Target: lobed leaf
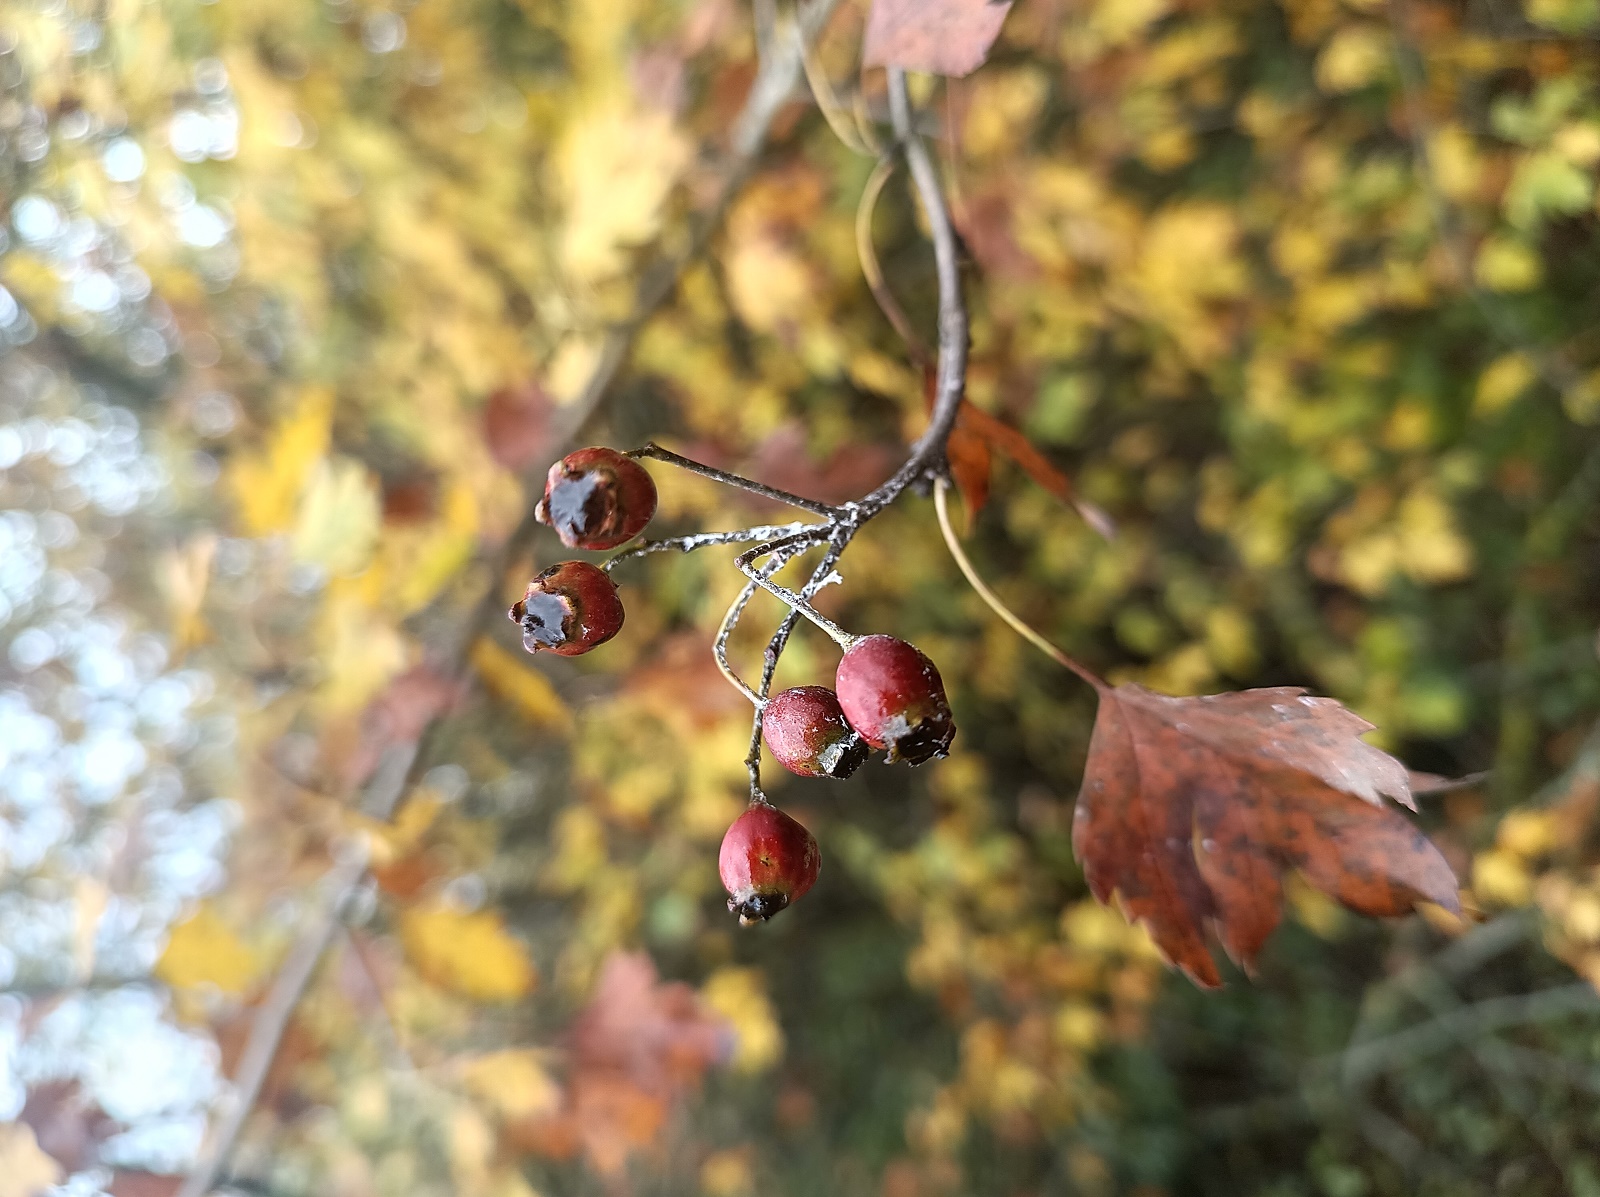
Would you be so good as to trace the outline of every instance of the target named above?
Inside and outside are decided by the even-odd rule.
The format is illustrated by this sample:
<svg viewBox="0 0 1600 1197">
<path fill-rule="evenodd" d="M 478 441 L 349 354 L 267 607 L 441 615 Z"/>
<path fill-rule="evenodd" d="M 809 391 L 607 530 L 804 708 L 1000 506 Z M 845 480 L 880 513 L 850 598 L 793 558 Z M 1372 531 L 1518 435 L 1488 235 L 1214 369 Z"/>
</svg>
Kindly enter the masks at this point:
<svg viewBox="0 0 1600 1197">
<path fill-rule="evenodd" d="M 1104 903 L 1115 893 L 1129 919 L 1144 922 L 1161 951 L 1202 987 L 1222 983 L 1203 931 L 1210 922 L 1230 956 L 1248 970 L 1281 917 L 1283 871 L 1291 868 L 1352 910 L 1371 916 L 1398 916 L 1427 901 L 1460 912 L 1455 876 L 1436 847 L 1411 823 L 1383 803 L 1384 795 L 1411 807 L 1409 776 L 1400 761 L 1358 738 L 1373 726 L 1332 699 L 1312 697 L 1299 688 L 1273 688 L 1195 697 L 1168 697 L 1132 684 L 1103 690 L 1074 822 L 1073 843 L 1094 896 Z"/>
</svg>

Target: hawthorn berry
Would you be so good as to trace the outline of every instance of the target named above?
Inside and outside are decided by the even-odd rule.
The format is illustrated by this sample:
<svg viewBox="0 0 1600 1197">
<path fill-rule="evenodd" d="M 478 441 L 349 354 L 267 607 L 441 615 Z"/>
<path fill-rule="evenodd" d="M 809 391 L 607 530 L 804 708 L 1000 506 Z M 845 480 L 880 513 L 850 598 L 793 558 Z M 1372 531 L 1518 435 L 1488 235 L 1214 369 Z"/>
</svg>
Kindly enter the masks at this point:
<svg viewBox="0 0 1600 1197">
<path fill-rule="evenodd" d="M 588 447 L 569 454 L 549 469 L 543 497 L 534 509 L 536 518 L 554 529 L 565 546 L 601 551 L 613 548 L 637 536 L 649 522 L 656 510 L 657 492 L 650 474 L 634 459 L 607 447 Z"/>
<path fill-rule="evenodd" d="M 738 915 L 743 927 L 768 919 L 803 896 L 814 885 L 820 870 L 820 852 L 814 836 L 800 823 L 764 801 L 753 802 L 727 830 L 719 852 L 719 875 L 729 895 L 728 910 Z"/>
<path fill-rule="evenodd" d="M 889 762 L 904 761 L 913 765 L 946 755 L 956 730 L 940 674 L 932 661 L 912 644 L 880 633 L 856 640 L 845 652 L 836 671 L 837 698 L 849 723 L 874 748 L 887 749 Z"/>
<path fill-rule="evenodd" d="M 550 651 L 562 656 L 576 656 L 587 652 L 615 636 L 622 627 L 625 613 L 615 585 L 606 572 L 585 561 L 563 561 L 543 571 L 529 583 L 524 598 L 511 607 L 507 616 L 522 627 L 524 648 L 529 652 Z"/>
<path fill-rule="evenodd" d="M 784 690 L 769 700 L 764 712 L 762 726 L 764 740 L 776 759 L 793 773 L 808 777 L 848 778 L 869 756 L 868 746 L 846 720 L 835 691 L 823 686 L 803 686 Z"/>
</svg>

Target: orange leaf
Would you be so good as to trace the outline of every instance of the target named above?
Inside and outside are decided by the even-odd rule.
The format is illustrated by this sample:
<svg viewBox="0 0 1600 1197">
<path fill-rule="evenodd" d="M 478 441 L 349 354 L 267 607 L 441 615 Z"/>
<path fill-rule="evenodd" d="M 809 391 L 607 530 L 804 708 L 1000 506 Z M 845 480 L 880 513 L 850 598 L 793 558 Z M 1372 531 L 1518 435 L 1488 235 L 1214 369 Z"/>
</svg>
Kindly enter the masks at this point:
<svg viewBox="0 0 1600 1197">
<path fill-rule="evenodd" d="M 1019 431 L 963 398 L 958 409 L 955 426 L 946 447 L 953 480 L 962 496 L 969 524 L 988 499 L 992 451 L 999 451 L 1014 460 L 1036 483 L 1063 502 L 1073 507 L 1090 527 L 1108 541 L 1115 536 L 1115 527 L 1107 514 L 1096 505 L 1078 497 L 1071 480 L 1057 468 Z M 935 368 L 930 364 L 924 367 L 924 400 L 930 413 L 933 407 L 937 384 Z"/>
<path fill-rule="evenodd" d="M 991 457 L 988 441 L 965 426 L 958 415 L 958 421 L 947 442 L 947 456 L 953 480 L 962 498 L 968 526 L 985 504 L 989 493 Z"/>
<path fill-rule="evenodd" d="M 1221 981 L 1202 929 L 1210 919 L 1228 953 L 1248 969 L 1280 918 L 1282 872 L 1298 868 L 1310 883 L 1361 914 L 1398 916 L 1427 901 L 1460 912 L 1456 879 L 1442 855 L 1421 832 L 1383 803 L 1383 794 L 1411 807 L 1407 770 L 1398 760 L 1358 738 L 1373 726 L 1334 701 L 1291 687 L 1182 698 L 1159 695 L 1134 684 L 1103 690 L 1074 823 L 1074 847 L 1095 897 L 1104 903 L 1116 891 L 1128 918 L 1144 922 L 1163 953 L 1201 986 L 1216 987 Z"/>
<path fill-rule="evenodd" d="M 874 0 L 868 21 L 864 49 L 864 66 L 888 66 L 958 77 L 969 74 L 984 62 L 1012 4 L 1005 0 Z"/>
</svg>

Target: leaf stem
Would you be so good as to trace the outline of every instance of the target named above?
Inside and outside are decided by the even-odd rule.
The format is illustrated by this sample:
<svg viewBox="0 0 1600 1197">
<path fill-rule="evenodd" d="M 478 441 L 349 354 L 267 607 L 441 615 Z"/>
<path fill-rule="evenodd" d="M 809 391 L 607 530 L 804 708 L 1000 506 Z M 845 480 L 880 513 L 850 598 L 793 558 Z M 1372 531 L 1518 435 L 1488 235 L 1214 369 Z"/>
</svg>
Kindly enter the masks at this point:
<svg viewBox="0 0 1600 1197">
<path fill-rule="evenodd" d="M 947 494 L 951 484 L 942 475 L 935 483 L 934 498 L 936 513 L 943 538 L 954 560 L 973 589 L 998 616 L 1020 635 L 1057 663 L 1068 669 L 1101 694 L 1109 689 L 1104 681 L 1058 648 L 1014 613 L 979 576 L 963 549 L 949 519 Z"/>
</svg>

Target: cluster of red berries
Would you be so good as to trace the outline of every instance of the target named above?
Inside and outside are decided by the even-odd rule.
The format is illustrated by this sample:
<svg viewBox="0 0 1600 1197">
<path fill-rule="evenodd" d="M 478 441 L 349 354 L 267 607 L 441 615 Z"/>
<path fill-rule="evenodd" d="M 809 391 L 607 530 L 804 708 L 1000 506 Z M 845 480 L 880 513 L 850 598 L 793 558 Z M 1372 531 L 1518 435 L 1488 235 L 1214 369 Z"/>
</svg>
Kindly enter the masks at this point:
<svg viewBox="0 0 1600 1197">
<path fill-rule="evenodd" d="M 927 656 L 906 641 L 882 634 L 856 638 L 843 653 L 833 687 L 803 686 L 783 691 L 766 701 L 762 722 L 764 742 L 779 762 L 800 776 L 842 779 L 851 776 L 874 749 L 886 751 L 888 761 L 915 765 L 946 754 L 956 730 L 939 671 Z M 609 448 L 595 447 L 573 452 L 552 467 L 535 514 L 571 548 L 610 550 L 639 535 L 656 511 L 656 489 L 648 473 L 632 458 Z M 745 926 L 772 917 L 812 888 L 821 866 L 816 838 L 802 825 L 759 796 L 726 832 L 719 856 L 719 872 L 730 897 L 727 904 Z M 608 573 L 586 562 L 566 560 L 538 574 L 508 615 L 521 626 L 525 649 L 580 656 L 615 636 L 623 626 L 623 607 Z"/>
</svg>

